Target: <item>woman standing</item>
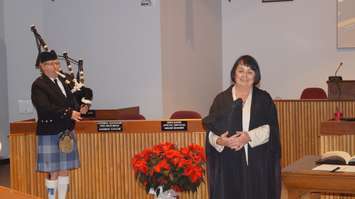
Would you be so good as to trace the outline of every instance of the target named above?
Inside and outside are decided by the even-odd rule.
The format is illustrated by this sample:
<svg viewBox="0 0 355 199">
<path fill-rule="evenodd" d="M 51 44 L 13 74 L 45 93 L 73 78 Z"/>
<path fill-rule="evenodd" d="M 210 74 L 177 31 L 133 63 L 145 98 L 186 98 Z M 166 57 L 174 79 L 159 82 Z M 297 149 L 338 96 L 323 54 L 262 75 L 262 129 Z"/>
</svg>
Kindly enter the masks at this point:
<svg viewBox="0 0 355 199">
<path fill-rule="evenodd" d="M 216 96 L 208 114 L 203 120 L 204 125 L 207 130 L 206 149 L 208 164 L 209 195 L 211 199 L 279 199 L 281 190 L 280 175 L 280 160 L 281 154 L 277 116 L 276 108 L 270 95 L 266 92 L 256 87 L 259 82 L 261 77 L 259 67 L 257 61 L 251 56 L 245 55 L 238 58 L 231 71 L 231 79 L 233 83 L 230 87 Z"/>
</svg>

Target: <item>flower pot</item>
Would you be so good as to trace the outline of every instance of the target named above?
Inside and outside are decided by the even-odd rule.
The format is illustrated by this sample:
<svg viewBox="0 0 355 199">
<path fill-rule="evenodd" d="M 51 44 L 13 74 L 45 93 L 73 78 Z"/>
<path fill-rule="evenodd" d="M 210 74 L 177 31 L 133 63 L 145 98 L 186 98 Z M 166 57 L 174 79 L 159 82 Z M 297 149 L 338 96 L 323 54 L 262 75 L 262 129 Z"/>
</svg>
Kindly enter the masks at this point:
<svg viewBox="0 0 355 199">
<path fill-rule="evenodd" d="M 155 191 L 152 189 L 148 192 L 154 194 L 155 198 L 156 199 L 177 199 L 178 196 L 176 192 L 172 189 L 166 190 L 164 192 L 162 186 L 159 186 Z"/>
</svg>

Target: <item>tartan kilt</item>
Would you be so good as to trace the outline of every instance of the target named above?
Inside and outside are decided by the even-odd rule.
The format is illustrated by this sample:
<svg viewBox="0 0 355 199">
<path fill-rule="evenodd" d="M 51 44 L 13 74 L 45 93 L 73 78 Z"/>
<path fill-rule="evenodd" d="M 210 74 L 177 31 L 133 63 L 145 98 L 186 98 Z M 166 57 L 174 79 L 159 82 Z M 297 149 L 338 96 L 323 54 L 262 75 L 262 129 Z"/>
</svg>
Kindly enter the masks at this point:
<svg viewBox="0 0 355 199">
<path fill-rule="evenodd" d="M 74 129 L 72 132 L 74 136 L 74 142 L 73 151 L 69 153 L 64 153 L 60 151 L 58 143 L 59 139 L 63 132 L 53 135 L 37 135 L 37 171 L 44 172 L 52 172 L 73 169 L 80 167 L 79 155 L 77 145 L 77 139 Z"/>
</svg>

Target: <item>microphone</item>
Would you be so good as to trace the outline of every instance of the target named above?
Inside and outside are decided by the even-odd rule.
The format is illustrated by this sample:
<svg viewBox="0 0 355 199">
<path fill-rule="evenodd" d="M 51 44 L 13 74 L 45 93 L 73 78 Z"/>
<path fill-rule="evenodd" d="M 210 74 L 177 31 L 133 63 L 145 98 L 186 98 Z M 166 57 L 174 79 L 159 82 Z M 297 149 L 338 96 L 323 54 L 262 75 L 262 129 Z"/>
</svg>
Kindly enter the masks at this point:
<svg viewBox="0 0 355 199">
<path fill-rule="evenodd" d="M 340 63 L 337 68 L 335 74 L 336 77 L 337 75 L 337 73 L 340 68 L 343 64 L 343 62 L 340 62 Z"/>
<path fill-rule="evenodd" d="M 234 101 L 232 107 L 234 108 L 232 109 L 239 107 L 241 107 L 242 109 L 243 105 L 243 100 L 240 98 L 238 98 L 238 99 Z"/>
<path fill-rule="evenodd" d="M 242 123 L 242 116 L 243 100 L 240 98 L 236 99 L 238 100 L 233 101 L 232 108 L 232 110 L 230 114 L 229 113 L 228 122 L 228 132 L 229 132 L 228 136 L 231 136 L 235 134 L 237 130 L 242 130 L 241 127 L 242 126 L 236 126 L 236 123 Z"/>
<path fill-rule="evenodd" d="M 337 76 L 337 74 L 340 68 L 343 64 L 343 62 L 340 62 L 340 63 L 337 68 L 335 72 L 334 76 L 329 76 L 328 79 L 329 77 L 329 81 L 341 81 L 342 79 L 342 77 L 341 76 Z"/>
</svg>

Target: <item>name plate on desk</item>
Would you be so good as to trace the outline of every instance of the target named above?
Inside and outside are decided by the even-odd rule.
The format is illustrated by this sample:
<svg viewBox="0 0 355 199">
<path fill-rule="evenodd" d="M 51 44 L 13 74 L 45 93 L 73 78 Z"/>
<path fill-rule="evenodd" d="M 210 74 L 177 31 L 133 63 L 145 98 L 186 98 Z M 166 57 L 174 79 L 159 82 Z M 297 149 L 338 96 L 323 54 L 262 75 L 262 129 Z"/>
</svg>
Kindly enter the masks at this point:
<svg viewBox="0 0 355 199">
<path fill-rule="evenodd" d="M 161 131 L 187 131 L 188 128 L 187 121 L 162 121 L 161 124 Z"/>
<path fill-rule="evenodd" d="M 115 132 L 119 131 L 119 132 L 123 131 L 122 122 L 120 121 L 101 121 L 97 122 L 97 131 L 100 132 Z"/>
</svg>

